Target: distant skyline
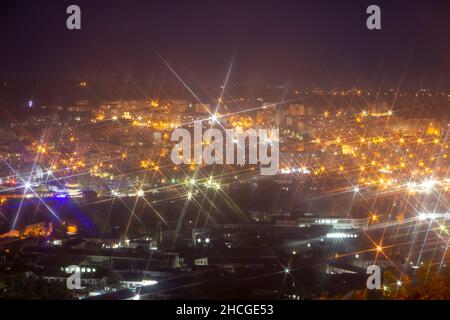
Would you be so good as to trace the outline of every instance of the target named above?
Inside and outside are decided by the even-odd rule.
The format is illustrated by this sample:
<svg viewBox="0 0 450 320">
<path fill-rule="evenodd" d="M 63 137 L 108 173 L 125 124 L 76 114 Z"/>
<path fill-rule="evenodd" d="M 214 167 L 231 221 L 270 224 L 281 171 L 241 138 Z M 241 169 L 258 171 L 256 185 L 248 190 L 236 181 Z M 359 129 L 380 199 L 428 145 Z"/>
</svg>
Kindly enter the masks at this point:
<svg viewBox="0 0 450 320">
<path fill-rule="evenodd" d="M 164 82 L 178 81 L 163 62 L 158 54 L 184 79 L 193 85 L 204 86 L 217 86 L 222 82 L 232 61 L 230 83 L 242 85 L 288 84 L 293 86 L 320 87 L 402 87 L 408 88 L 428 87 L 433 89 L 450 88 L 450 2 L 437 0 L 397 1 L 327 1 L 323 0 L 309 1 L 294 0 L 268 1 L 149 1 L 135 0 L 57 1 L 45 0 L 35 1 L 15 0 L 1 3 L 0 35 L 2 42 L 0 65 L 0 78 L 63 79 L 85 79 L 95 81 L 125 79 L 139 83 L 152 83 L 157 86 Z M 370 31 L 365 28 L 366 8 L 371 4 L 380 5 L 382 13 L 382 30 Z M 82 31 L 70 31 L 66 29 L 66 7 L 75 3 L 82 9 Z"/>
</svg>

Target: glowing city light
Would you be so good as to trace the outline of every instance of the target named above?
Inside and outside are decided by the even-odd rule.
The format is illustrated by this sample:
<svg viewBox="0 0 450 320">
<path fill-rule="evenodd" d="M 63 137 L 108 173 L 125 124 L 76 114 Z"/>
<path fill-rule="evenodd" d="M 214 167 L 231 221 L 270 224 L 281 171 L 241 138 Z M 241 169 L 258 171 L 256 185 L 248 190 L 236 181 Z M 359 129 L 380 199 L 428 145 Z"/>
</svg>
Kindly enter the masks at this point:
<svg viewBox="0 0 450 320">
<path fill-rule="evenodd" d="M 423 181 L 420 186 L 422 190 L 422 191 L 427 192 L 427 193 L 431 191 L 436 184 L 437 183 L 436 180 L 432 179 L 428 179 L 424 181 Z"/>
</svg>

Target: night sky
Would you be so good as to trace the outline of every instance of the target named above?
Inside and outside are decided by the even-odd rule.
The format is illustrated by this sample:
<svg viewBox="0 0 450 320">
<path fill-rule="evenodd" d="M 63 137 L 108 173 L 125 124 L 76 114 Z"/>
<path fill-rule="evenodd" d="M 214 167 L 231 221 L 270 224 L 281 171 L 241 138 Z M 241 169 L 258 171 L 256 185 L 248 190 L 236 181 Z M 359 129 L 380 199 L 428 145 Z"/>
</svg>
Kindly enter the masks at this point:
<svg viewBox="0 0 450 320">
<path fill-rule="evenodd" d="M 103 80 L 129 78 L 135 81 L 155 81 L 169 72 L 155 52 L 159 53 L 174 69 L 186 78 L 213 85 L 221 83 L 233 58 L 232 83 L 289 84 L 327 87 L 361 85 L 374 87 L 399 85 L 415 87 L 450 88 L 450 1 L 427 0 L 413 1 L 348 0 L 234 1 L 108 0 L 71 1 L 51 0 L 10 0 L 1 2 L 0 37 L 1 41 L 0 78 L 10 78 Z M 80 5 L 82 12 L 82 31 L 70 31 L 66 29 L 66 7 L 71 4 Z M 371 31 L 366 29 L 366 7 L 371 4 L 380 5 L 382 13 L 382 30 Z"/>
</svg>

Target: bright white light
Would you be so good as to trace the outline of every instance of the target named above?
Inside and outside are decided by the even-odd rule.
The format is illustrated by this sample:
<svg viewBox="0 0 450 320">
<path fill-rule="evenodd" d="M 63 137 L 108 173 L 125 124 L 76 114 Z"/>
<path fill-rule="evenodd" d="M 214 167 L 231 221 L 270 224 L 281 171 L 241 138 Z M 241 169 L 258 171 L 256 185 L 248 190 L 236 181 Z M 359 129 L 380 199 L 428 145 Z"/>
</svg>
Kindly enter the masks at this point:
<svg viewBox="0 0 450 320">
<path fill-rule="evenodd" d="M 360 191 L 359 187 L 354 187 L 354 189 L 353 189 L 355 193 L 359 193 Z"/>
<path fill-rule="evenodd" d="M 352 238 L 356 238 L 358 236 L 355 234 L 350 234 L 339 232 L 333 232 L 331 233 L 327 233 L 326 236 L 327 238 L 336 239 Z"/>
<path fill-rule="evenodd" d="M 417 183 L 415 182 L 407 182 L 406 185 L 407 189 L 412 192 L 414 192 L 415 191 L 417 187 Z"/>
<path fill-rule="evenodd" d="M 280 169 L 280 173 L 283 174 L 289 174 L 293 173 L 304 174 L 309 174 L 310 172 L 306 167 L 298 168 L 292 168 L 286 167 L 288 168 L 284 168 Z"/>
<path fill-rule="evenodd" d="M 437 182 L 433 179 L 429 179 L 424 181 L 420 184 L 422 191 L 426 192 L 430 192 Z"/>
<path fill-rule="evenodd" d="M 402 284 L 403 283 L 399 280 L 396 282 L 397 286 L 401 286 Z"/>
<path fill-rule="evenodd" d="M 145 192 L 141 189 L 142 190 L 138 190 L 137 195 L 139 197 L 144 197 L 145 196 Z"/>
<path fill-rule="evenodd" d="M 211 121 L 213 122 L 217 122 L 217 118 L 218 119 L 216 114 L 213 114 L 211 117 Z"/>
<path fill-rule="evenodd" d="M 290 271 L 290 269 L 289 268 L 285 268 L 285 273 L 289 273 Z"/>
<path fill-rule="evenodd" d="M 192 199 L 192 193 L 190 192 L 188 192 L 187 197 L 188 200 Z"/>
<path fill-rule="evenodd" d="M 133 300 L 140 300 L 140 296 L 141 295 L 137 294 L 133 297 Z"/>
<path fill-rule="evenodd" d="M 438 214 L 434 213 L 419 213 L 418 218 L 419 220 L 423 221 L 428 219 L 433 220 L 437 218 L 438 216 Z"/>
<path fill-rule="evenodd" d="M 24 185 L 25 189 L 29 189 L 31 186 L 32 185 L 28 182 L 27 181 Z"/>
</svg>

